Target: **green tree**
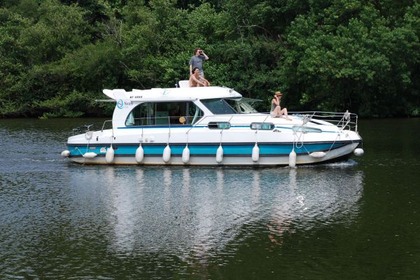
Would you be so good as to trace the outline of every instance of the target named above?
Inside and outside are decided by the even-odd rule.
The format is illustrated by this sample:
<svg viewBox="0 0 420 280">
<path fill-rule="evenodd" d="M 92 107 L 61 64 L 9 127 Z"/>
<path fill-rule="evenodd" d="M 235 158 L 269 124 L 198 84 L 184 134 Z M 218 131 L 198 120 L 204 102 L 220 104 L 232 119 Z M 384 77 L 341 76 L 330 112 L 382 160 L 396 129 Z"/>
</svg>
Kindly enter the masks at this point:
<svg viewBox="0 0 420 280">
<path fill-rule="evenodd" d="M 401 87 L 394 86 L 402 81 L 402 77 L 409 75 L 406 66 L 414 50 L 411 41 L 418 41 L 413 34 L 402 35 L 400 28 L 393 28 L 374 6 L 357 0 L 337 0 L 330 6 L 326 8 L 320 13 L 298 17 L 291 25 L 287 37 L 288 50 L 285 54 L 284 67 L 280 72 L 285 84 L 294 97 L 293 103 L 298 104 L 303 108 L 316 108 L 326 110 L 344 110 L 348 109 L 367 115 L 380 115 L 384 116 L 405 113 L 393 97 Z"/>
<path fill-rule="evenodd" d="M 28 67 L 25 62 L 28 56 L 25 47 L 19 41 L 19 37 L 22 29 L 30 26 L 30 21 L 11 11 L 6 9 L 0 8 L 0 115 L 11 115 L 16 116 L 19 114 L 20 100 L 16 99 L 14 95 L 18 90 L 17 85 L 20 81 L 20 77 L 25 75 Z"/>
<path fill-rule="evenodd" d="M 279 89 L 286 93 L 284 102 L 289 109 L 351 110 L 365 116 L 419 115 L 419 58 L 420 4 L 411 0 L 396 1 L 329 0 L 325 1 L 227 0 L 140 0 L 136 1 L 94 0 L 81 1 L 71 0 L 24 0 L 16 1 L 2 0 L 0 6 L 0 116 L 75 116 L 87 114 L 99 114 L 104 109 L 91 100 L 102 97 L 101 90 L 105 88 L 144 88 L 173 86 L 177 80 L 188 78 L 188 61 L 195 47 L 204 48 L 211 58 L 205 65 L 206 76 L 213 84 L 233 87 L 247 96 L 264 100 L 261 109 L 267 111 L 271 92 Z"/>
</svg>

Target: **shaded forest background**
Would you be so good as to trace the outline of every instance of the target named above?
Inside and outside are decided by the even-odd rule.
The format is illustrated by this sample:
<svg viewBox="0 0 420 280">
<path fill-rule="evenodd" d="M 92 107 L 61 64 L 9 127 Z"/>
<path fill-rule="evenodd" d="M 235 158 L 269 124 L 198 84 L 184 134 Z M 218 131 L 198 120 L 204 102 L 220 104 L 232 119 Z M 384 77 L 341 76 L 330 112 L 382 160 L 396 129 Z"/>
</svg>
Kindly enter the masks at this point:
<svg viewBox="0 0 420 280">
<path fill-rule="evenodd" d="M 281 90 L 285 95 L 284 104 L 291 110 L 316 110 L 343 111 L 347 109 L 365 117 L 420 116 L 419 61 L 420 3 L 415 0 L 230 0 L 45 0 L 0 0 L 0 117 L 62 117 L 99 116 L 109 112 L 110 108 L 93 100 L 103 98 L 102 89 L 107 88 L 141 89 L 155 87 L 173 87 L 178 80 L 188 78 L 188 61 L 196 47 L 203 48 L 210 58 L 205 64 L 206 77 L 215 85 L 232 87 L 247 97 L 263 99 L 262 110 L 268 111 L 272 91 Z"/>
</svg>

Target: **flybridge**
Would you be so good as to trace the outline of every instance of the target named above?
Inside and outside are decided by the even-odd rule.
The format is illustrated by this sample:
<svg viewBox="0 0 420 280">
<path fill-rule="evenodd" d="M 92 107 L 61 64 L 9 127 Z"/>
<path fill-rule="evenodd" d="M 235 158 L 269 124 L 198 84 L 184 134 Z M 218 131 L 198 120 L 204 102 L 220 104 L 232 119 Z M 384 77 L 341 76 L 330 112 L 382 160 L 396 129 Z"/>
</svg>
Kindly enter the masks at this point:
<svg viewBox="0 0 420 280">
<path fill-rule="evenodd" d="M 103 92 L 104 94 L 111 98 L 115 100 L 122 99 L 135 101 L 154 100 L 187 100 L 206 99 L 223 98 L 234 99 L 238 99 L 242 98 L 242 95 L 235 91 L 235 90 L 223 87 L 203 87 L 199 88 L 155 88 L 142 90 L 136 89 L 131 90 L 133 91 L 127 91 L 123 89 L 112 89 L 114 90 L 104 89 Z"/>
</svg>

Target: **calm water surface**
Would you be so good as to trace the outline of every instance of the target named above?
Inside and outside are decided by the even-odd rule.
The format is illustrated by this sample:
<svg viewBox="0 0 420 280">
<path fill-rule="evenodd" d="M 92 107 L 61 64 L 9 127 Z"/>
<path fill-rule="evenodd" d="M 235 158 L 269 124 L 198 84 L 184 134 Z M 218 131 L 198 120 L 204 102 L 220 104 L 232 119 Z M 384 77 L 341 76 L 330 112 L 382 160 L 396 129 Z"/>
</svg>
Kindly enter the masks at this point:
<svg viewBox="0 0 420 280">
<path fill-rule="evenodd" d="M 85 119 L 71 120 L 0 120 L 0 279 L 420 279 L 420 165 L 419 156 L 420 119 L 412 119 L 360 121 L 359 125 L 364 141 L 365 155 L 345 162 L 292 169 L 286 167 L 254 169 L 250 168 L 140 167 L 85 166 L 72 164 L 59 157 L 70 131 L 81 124 L 95 123 L 96 128 L 101 128 L 102 121 Z"/>
</svg>

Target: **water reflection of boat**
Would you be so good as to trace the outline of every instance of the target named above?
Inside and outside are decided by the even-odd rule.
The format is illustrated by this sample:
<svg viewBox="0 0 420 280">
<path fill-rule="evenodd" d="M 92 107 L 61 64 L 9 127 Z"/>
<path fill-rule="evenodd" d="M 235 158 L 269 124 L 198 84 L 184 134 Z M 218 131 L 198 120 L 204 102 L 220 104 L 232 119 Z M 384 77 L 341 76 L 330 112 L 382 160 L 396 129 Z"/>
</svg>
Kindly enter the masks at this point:
<svg viewBox="0 0 420 280">
<path fill-rule="evenodd" d="M 205 88 L 176 88 L 124 91 L 126 90 L 104 90 L 105 94 L 116 104 L 112 120 L 104 124 L 101 130 L 87 132 L 69 137 L 66 150 L 61 154 L 74 162 L 88 164 L 131 164 L 154 165 L 231 165 L 262 166 L 308 164 L 329 161 L 349 156 L 354 150 L 359 154 L 363 153 L 360 148 L 356 149 L 362 140 L 357 131 L 357 115 L 348 113 L 303 112 L 294 114 L 288 118 L 276 118 L 268 114 L 239 112 L 233 108 L 243 108 L 229 103 L 241 100 L 242 95 L 232 89 L 220 87 L 207 87 Z M 104 129 L 107 123 L 112 123 L 112 128 Z"/>
<path fill-rule="evenodd" d="M 88 193 L 103 200 L 102 219 L 108 220 L 109 227 L 108 240 L 111 250 L 123 255 L 148 252 L 154 254 L 163 251 L 177 256 L 185 260 L 204 260 L 215 252 L 226 249 L 231 244 L 237 244 L 259 231 L 265 233 L 271 241 L 281 244 L 284 234 L 302 230 L 309 230 L 316 226 L 339 222 L 351 223 L 358 212 L 358 202 L 362 195 L 363 187 L 363 173 L 352 168 L 309 168 L 291 169 L 287 168 L 254 170 L 211 168 L 173 168 L 115 169 L 110 167 L 105 170 L 95 169 L 104 176 L 96 176 L 95 185 L 105 186 Z M 79 185 L 83 175 L 87 185 L 91 174 L 82 172 L 74 175 Z"/>
</svg>

